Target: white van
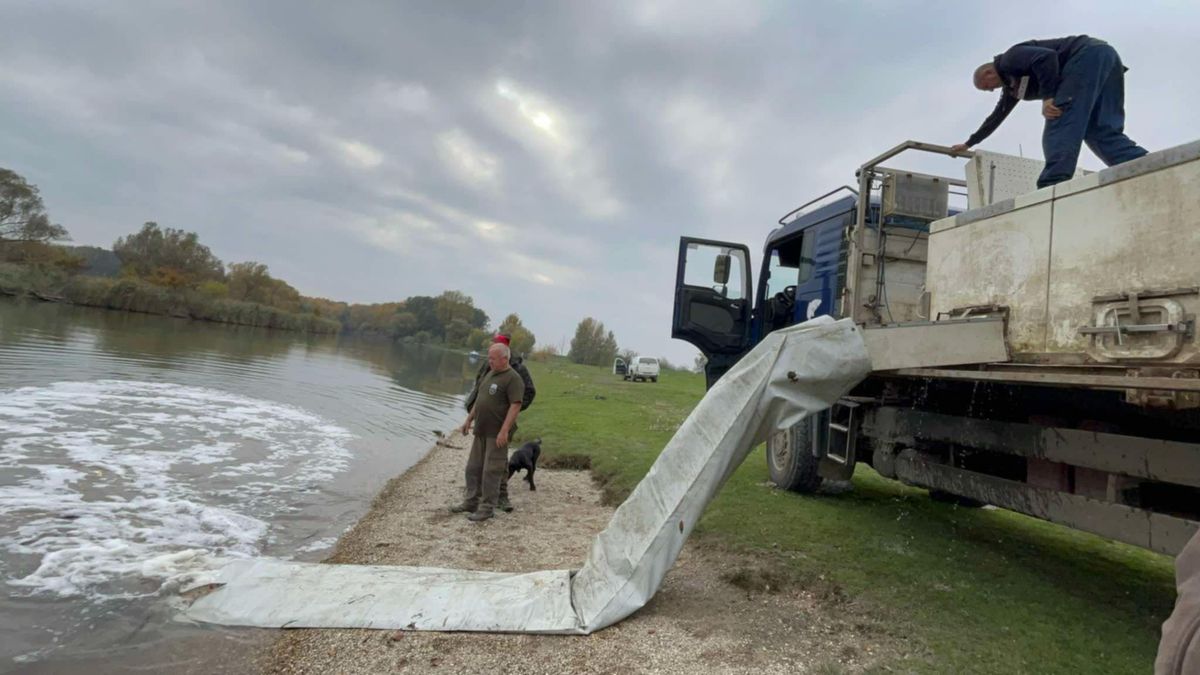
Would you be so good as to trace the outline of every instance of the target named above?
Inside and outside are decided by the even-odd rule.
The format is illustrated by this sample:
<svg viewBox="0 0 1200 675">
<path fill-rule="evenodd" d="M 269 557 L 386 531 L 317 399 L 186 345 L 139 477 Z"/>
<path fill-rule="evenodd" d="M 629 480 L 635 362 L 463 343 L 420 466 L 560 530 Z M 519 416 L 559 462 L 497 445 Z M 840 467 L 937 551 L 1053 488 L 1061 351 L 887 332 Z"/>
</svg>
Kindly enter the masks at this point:
<svg viewBox="0 0 1200 675">
<path fill-rule="evenodd" d="M 640 356 L 632 359 L 627 368 L 624 378 L 625 380 L 642 381 L 648 380 L 652 382 L 657 382 L 660 371 L 660 367 L 656 358 Z"/>
</svg>

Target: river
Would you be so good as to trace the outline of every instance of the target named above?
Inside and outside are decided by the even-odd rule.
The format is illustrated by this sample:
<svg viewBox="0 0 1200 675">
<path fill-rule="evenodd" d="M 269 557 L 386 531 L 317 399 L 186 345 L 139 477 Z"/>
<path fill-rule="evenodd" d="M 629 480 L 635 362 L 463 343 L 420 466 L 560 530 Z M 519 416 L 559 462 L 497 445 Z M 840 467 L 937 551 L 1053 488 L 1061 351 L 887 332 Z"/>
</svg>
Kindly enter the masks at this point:
<svg viewBox="0 0 1200 675">
<path fill-rule="evenodd" d="M 104 672 L 174 670 L 209 672 L 256 652 L 264 638 L 261 632 L 194 626 L 175 620 L 179 586 L 232 558 L 262 555 L 316 561 L 326 556 L 338 536 L 357 520 L 386 481 L 411 466 L 436 439 L 435 431 L 450 429 L 463 419 L 461 402 L 476 367 L 463 354 L 432 347 L 405 346 L 374 339 L 306 335 L 62 305 L 0 300 L 0 581 L 6 590 L 0 602 L 0 672 Z"/>
</svg>

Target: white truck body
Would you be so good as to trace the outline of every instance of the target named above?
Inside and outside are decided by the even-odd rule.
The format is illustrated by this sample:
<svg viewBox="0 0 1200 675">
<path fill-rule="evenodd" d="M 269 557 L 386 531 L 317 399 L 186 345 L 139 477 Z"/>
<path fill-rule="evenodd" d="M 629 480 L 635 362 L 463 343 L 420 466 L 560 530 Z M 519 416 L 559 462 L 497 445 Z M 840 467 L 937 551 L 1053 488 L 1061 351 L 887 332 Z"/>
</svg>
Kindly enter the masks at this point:
<svg viewBox="0 0 1200 675">
<path fill-rule="evenodd" d="M 931 227 L 926 283 L 933 319 L 989 305 L 1008 308 L 1007 336 L 1014 360 L 1058 364 L 1110 364 L 1167 366 L 1200 363 L 1194 318 L 1200 311 L 1200 142 L 1196 142 L 935 222 Z"/>
</svg>

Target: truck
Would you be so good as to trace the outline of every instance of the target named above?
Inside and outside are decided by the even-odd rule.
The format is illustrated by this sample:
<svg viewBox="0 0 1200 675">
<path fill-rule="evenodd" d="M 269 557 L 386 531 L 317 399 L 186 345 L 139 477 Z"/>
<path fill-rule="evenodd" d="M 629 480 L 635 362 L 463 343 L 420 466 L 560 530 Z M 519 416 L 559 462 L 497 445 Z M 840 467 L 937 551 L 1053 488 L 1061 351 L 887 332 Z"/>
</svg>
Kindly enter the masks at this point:
<svg viewBox="0 0 1200 675">
<path fill-rule="evenodd" d="M 770 478 L 780 488 L 812 494 L 827 480 L 848 481 L 861 463 L 883 476 L 926 489 L 932 498 L 969 507 L 989 504 L 1174 556 L 1200 527 L 1200 350 L 1195 323 L 1200 299 L 1200 141 L 1149 154 L 1143 158 L 1041 189 L 1033 189 L 1040 162 L 985 152 L 956 152 L 948 147 L 908 140 L 860 165 L 854 184 L 838 187 L 786 214 L 766 237 L 756 286 L 744 244 L 689 237 L 680 238 L 671 335 L 695 345 L 707 359 L 705 375 L 709 387 L 767 333 L 823 315 L 854 320 L 874 353 L 888 354 L 887 362 L 825 412 L 775 434 L 765 448 Z M 900 156 L 944 156 L 966 161 L 963 179 L 908 170 L 898 166 Z M 955 210 L 949 202 L 965 196 L 967 204 Z"/>
</svg>

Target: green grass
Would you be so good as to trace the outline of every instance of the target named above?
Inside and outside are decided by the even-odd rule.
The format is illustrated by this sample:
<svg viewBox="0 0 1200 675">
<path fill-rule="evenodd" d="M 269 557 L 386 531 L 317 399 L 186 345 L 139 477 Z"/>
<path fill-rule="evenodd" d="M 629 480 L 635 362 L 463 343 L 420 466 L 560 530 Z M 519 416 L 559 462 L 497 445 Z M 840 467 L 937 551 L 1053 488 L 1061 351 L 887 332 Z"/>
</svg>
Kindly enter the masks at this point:
<svg viewBox="0 0 1200 675">
<path fill-rule="evenodd" d="M 894 665 L 901 671 L 952 673 L 1143 673 L 1151 671 L 1161 625 L 1174 601 L 1172 561 L 1166 557 L 1005 511 L 961 508 L 931 501 L 924 492 L 883 478 L 861 465 L 855 474 L 855 491 L 838 495 L 801 496 L 770 488 L 763 450 L 758 449 L 732 477 L 697 528 L 698 544 L 758 553 L 796 579 L 817 579 L 870 611 L 913 644 L 914 661 Z M 702 376 L 666 371 L 658 383 L 625 383 L 606 369 L 580 366 L 557 360 L 528 363 L 539 391 L 534 405 L 521 416 L 521 437 L 543 437 L 545 458 L 551 462 L 556 455 L 586 455 L 610 502 L 620 502 L 636 484 L 704 392 Z"/>
</svg>

